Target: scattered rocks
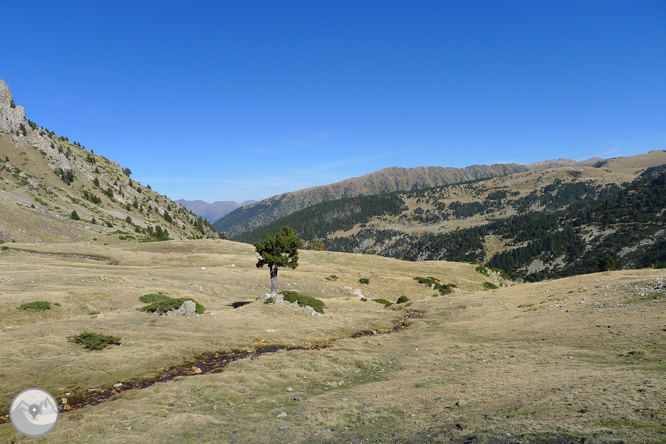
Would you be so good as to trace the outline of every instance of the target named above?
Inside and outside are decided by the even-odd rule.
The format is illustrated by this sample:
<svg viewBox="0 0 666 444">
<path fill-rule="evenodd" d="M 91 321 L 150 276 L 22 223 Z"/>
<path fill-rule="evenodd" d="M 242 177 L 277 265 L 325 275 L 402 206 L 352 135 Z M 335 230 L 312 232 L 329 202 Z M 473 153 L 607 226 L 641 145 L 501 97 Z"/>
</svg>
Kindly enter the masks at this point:
<svg viewBox="0 0 666 444">
<path fill-rule="evenodd" d="M 288 416 L 286 412 L 283 412 L 279 414 L 278 413 L 277 418 L 286 418 Z"/>
<path fill-rule="evenodd" d="M 281 430 L 284 430 L 288 428 L 288 426 L 286 425 L 281 425 L 283 426 L 279 426 L 280 431 Z"/>
<path fill-rule="evenodd" d="M 455 405 L 461 406 L 468 405 L 468 402 L 465 400 L 459 400 Z"/>
</svg>

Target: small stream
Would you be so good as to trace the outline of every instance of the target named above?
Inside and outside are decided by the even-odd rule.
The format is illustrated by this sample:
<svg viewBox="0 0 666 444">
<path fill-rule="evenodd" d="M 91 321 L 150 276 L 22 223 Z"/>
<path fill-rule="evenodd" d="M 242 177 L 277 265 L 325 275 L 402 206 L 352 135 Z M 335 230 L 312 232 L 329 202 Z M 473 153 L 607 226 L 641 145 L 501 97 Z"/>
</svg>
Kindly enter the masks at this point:
<svg viewBox="0 0 666 444">
<path fill-rule="evenodd" d="M 53 253 L 39 252 L 28 250 L 10 248 L 7 250 L 2 250 L 8 252 L 17 252 L 36 255 L 53 256 L 58 256 L 72 258 L 91 260 L 100 261 L 104 261 L 112 265 L 118 265 L 115 261 L 109 259 L 101 256 L 88 255 L 65 253 Z"/>
<path fill-rule="evenodd" d="M 207 353 L 198 356 L 193 360 L 164 371 L 154 378 L 117 383 L 112 387 L 101 389 L 97 393 L 80 396 L 74 395 L 68 397 L 68 404 L 60 407 L 61 411 L 73 411 L 89 406 L 93 406 L 115 398 L 119 393 L 129 390 L 144 389 L 157 383 L 170 381 L 179 376 L 196 376 L 211 373 L 219 373 L 230 363 L 237 360 L 249 358 L 253 360 L 265 354 L 281 351 L 319 350 L 326 348 L 337 339 L 319 343 L 310 343 L 304 346 L 291 347 L 283 346 L 269 346 L 257 349 L 253 352 L 241 351 Z M 393 322 L 393 327 L 363 331 L 352 334 L 350 338 L 355 338 L 394 333 L 405 329 L 410 325 L 409 320 L 421 318 L 422 313 L 414 311 L 408 313 L 403 317 Z M 0 423 L 9 422 L 8 419 L 0 419 Z"/>
</svg>

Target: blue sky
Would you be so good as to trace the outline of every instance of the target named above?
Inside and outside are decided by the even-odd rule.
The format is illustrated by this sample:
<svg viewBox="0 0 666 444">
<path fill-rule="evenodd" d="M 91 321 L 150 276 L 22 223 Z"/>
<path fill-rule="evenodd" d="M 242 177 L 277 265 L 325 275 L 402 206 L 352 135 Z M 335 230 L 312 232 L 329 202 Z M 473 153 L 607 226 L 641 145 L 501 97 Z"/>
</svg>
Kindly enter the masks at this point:
<svg viewBox="0 0 666 444">
<path fill-rule="evenodd" d="M 432 165 L 460 167 L 501 162 L 527 163 L 561 157 L 576 159 L 633 155 L 666 148 L 666 3 L 662 1 L 352 1 L 129 2 L 77 1 L 43 2 L 26 0 L 3 2 L 0 12 L 0 77 L 8 83 L 18 105 L 24 106 L 30 119 L 132 169 L 133 178 L 174 199 L 231 200 L 258 200 L 288 191 L 339 181 L 391 166 L 410 167 Z"/>
</svg>

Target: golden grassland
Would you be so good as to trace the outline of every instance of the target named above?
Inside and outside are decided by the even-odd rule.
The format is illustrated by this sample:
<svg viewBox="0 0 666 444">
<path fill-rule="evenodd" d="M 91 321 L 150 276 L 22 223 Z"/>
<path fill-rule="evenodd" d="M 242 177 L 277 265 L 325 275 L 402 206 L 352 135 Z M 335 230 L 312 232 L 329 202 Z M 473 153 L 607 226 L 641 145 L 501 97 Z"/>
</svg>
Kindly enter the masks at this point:
<svg viewBox="0 0 666 444">
<path fill-rule="evenodd" d="M 325 315 L 316 318 L 289 304 L 271 305 L 255 302 L 233 309 L 232 302 L 253 301 L 270 288 L 267 269 L 257 269 L 253 246 L 218 239 L 118 245 L 54 244 L 12 244 L 0 254 L 0 357 L 0 415 L 6 415 L 10 401 L 23 388 L 36 386 L 51 391 L 60 403 L 114 389 L 116 383 L 154 378 L 170 368 L 192 362 L 202 353 L 252 350 L 271 345 L 306 347 L 302 350 L 284 350 L 230 363 L 222 372 L 180 377 L 139 390 L 122 390 L 100 405 L 62 412 L 57 428 L 43 438 L 26 438 L 8 423 L 0 424 L 0 442 L 71 443 L 332 442 L 445 442 L 472 436 L 511 436 L 526 440 L 543 433 L 559 433 L 574 437 L 596 437 L 604 442 L 659 442 L 666 438 L 665 319 L 664 301 L 639 287 L 662 276 L 662 270 L 631 270 L 592 274 L 553 281 L 515 285 L 484 292 L 483 282 L 501 283 L 477 272 L 472 264 L 440 262 L 404 262 L 382 257 L 302 250 L 298 269 L 279 271 L 279 289 L 293 289 L 325 301 Z M 139 295 L 161 291 L 173 297 L 192 297 L 207 308 L 204 316 L 167 318 L 140 312 Z M 87 330 L 122 337 L 121 345 L 90 353 L 66 339 Z M 458 286 L 455 293 L 443 297 L 412 280 L 416 276 L 433 276 Z M 385 329 L 412 311 L 421 315 L 400 332 L 351 338 L 354 333 Z M 353 295 L 350 290 L 360 289 L 368 297 L 395 300 L 403 294 L 412 302 L 388 307 Z M 61 304 L 43 313 L 16 310 L 20 304 L 37 300 Z M 84 254 L 105 257 L 119 263 L 20 252 L 15 249 L 44 253 Z M 328 344 L 324 349 L 307 349 L 310 344 Z M 359 278 L 370 278 L 370 285 L 358 284 Z"/>
</svg>

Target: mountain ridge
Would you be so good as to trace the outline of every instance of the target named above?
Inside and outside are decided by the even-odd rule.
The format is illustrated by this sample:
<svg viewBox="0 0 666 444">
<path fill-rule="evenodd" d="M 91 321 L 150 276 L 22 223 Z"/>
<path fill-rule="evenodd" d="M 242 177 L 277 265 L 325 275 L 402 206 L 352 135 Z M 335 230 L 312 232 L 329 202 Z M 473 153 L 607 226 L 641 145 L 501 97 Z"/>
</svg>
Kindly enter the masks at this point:
<svg viewBox="0 0 666 444">
<path fill-rule="evenodd" d="M 213 223 L 214 228 L 230 237 L 236 236 L 243 232 L 257 228 L 315 204 L 343 198 L 390 193 L 396 191 L 405 191 L 422 189 L 523 172 L 559 167 L 591 166 L 603 160 L 599 157 L 580 161 L 565 159 L 551 160 L 524 165 L 516 164 L 471 165 L 463 168 L 427 166 L 409 168 L 395 167 L 387 167 L 365 175 L 348 179 L 328 185 L 321 185 L 274 196 L 235 210 Z"/>
<path fill-rule="evenodd" d="M 253 200 L 246 200 L 240 203 L 233 201 L 216 201 L 212 203 L 209 203 L 202 200 L 195 200 L 191 201 L 183 199 L 180 199 L 175 201 L 194 213 L 212 222 L 216 221 L 232 211 L 238 208 L 258 202 Z"/>
<path fill-rule="evenodd" d="M 81 145 L 38 125 L 27 119 L 25 109 L 16 105 L 8 85 L 0 78 L 0 219 L 2 223 L 0 242 L 66 242 L 88 240 L 95 243 L 103 233 L 105 242 L 119 242 L 135 240 L 158 240 L 209 237 L 218 238 L 217 234 L 208 221 L 202 220 L 175 202 L 130 178 L 130 168 L 122 168 L 119 163 L 88 151 Z"/>
</svg>

